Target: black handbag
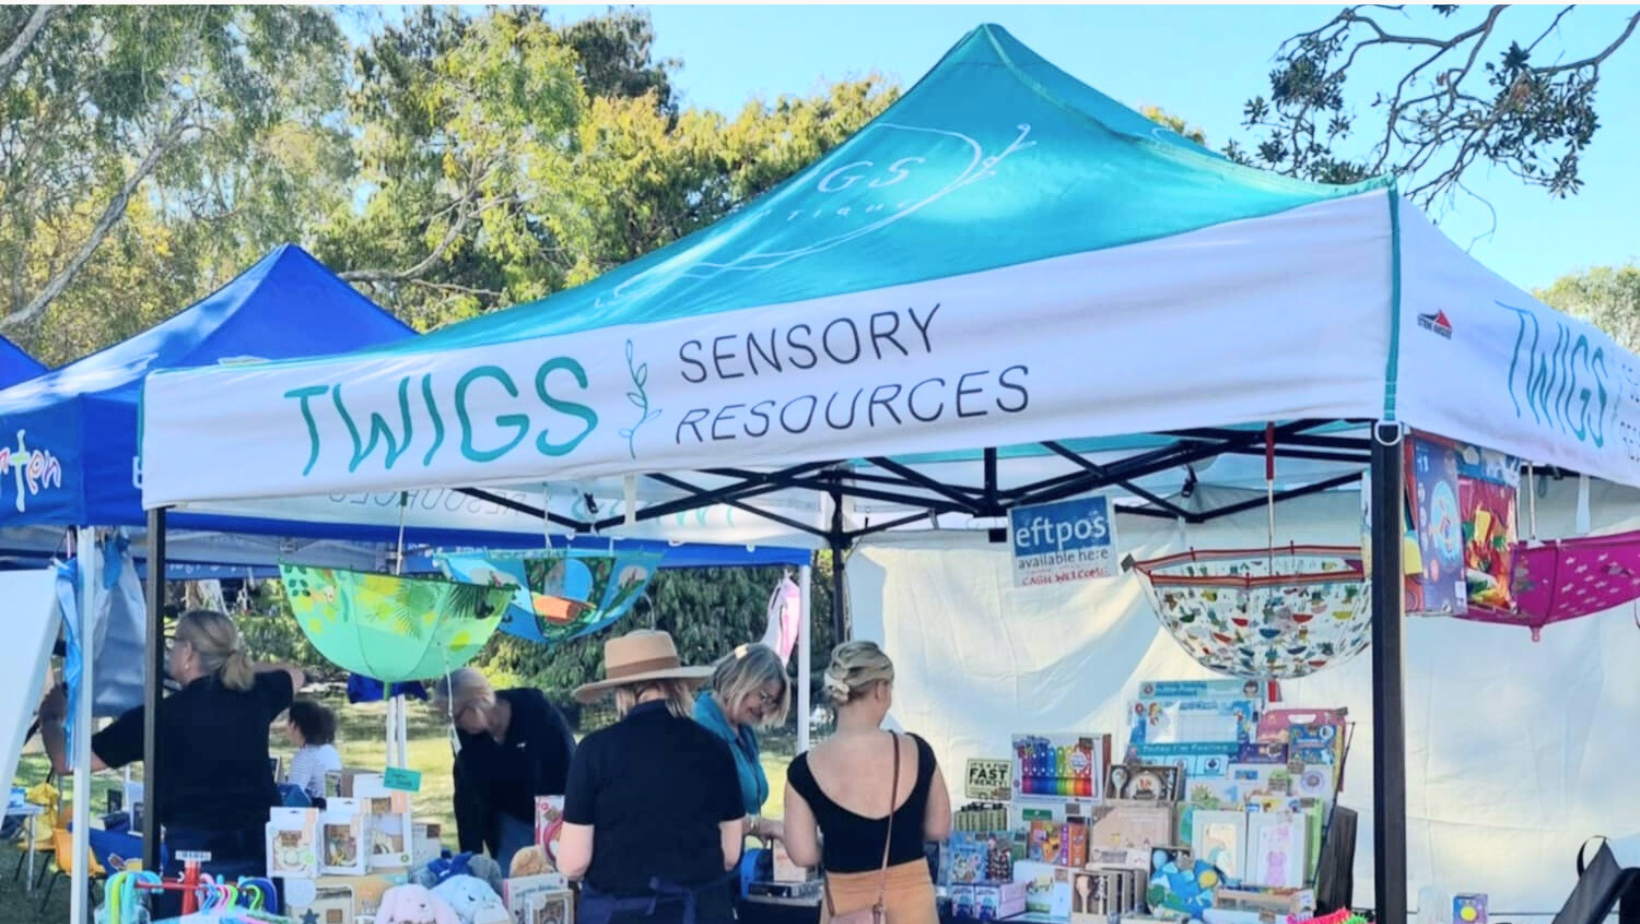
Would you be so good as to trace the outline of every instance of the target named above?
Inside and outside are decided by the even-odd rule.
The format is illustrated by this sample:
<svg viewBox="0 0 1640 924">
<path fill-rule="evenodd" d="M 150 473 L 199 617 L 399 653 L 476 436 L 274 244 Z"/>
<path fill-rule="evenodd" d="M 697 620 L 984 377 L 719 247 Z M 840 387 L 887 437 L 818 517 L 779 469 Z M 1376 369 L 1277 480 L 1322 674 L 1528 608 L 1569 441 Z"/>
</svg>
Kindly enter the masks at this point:
<svg viewBox="0 0 1640 924">
<path fill-rule="evenodd" d="M 1620 924 L 1640 924 L 1640 868 L 1621 866 L 1604 837 L 1596 837 L 1585 843 L 1579 850 L 1576 863 L 1578 881 L 1566 903 L 1553 920 L 1553 924 L 1601 924 L 1616 908 Z M 1601 844 L 1592 859 L 1586 862 L 1587 848 L 1596 840 Z"/>
</svg>

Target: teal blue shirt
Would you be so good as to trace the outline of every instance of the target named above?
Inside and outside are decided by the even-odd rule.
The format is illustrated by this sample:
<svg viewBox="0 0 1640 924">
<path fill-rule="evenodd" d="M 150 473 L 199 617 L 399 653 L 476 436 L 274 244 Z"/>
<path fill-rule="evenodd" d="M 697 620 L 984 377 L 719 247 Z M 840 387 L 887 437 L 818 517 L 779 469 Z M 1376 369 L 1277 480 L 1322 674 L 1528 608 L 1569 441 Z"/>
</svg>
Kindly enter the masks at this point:
<svg viewBox="0 0 1640 924">
<path fill-rule="evenodd" d="M 736 734 L 710 692 L 702 692 L 697 699 L 694 710 L 694 720 L 727 742 L 734 758 L 747 815 L 758 815 L 769 796 L 769 783 L 760 762 L 760 748 L 757 735 L 751 727 L 743 725 Z"/>
</svg>

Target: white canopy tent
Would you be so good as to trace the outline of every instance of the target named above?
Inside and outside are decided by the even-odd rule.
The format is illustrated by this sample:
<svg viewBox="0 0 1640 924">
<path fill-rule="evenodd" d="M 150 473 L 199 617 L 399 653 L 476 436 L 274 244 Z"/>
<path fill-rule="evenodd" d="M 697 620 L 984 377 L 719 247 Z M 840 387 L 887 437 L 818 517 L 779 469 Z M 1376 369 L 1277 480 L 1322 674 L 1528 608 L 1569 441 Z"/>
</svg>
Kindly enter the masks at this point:
<svg viewBox="0 0 1640 924">
<path fill-rule="evenodd" d="M 782 186 L 707 229 L 579 288 L 388 347 L 326 359 L 158 373 L 145 386 L 144 504 L 151 509 L 249 510 L 287 498 L 452 487 L 622 496 L 623 515 L 530 504 L 531 514 L 592 529 L 652 521 L 716 504 L 843 548 L 868 534 L 915 524 L 998 525 L 1009 509 L 1109 489 L 1129 498 L 1129 514 L 1197 522 L 1247 509 L 1248 501 L 1185 511 L 1154 484 L 1196 485 L 1200 469 L 1273 453 L 1284 460 L 1278 501 L 1342 486 L 1373 470 L 1374 665 L 1375 791 L 1376 912 L 1387 922 L 1406 918 L 1406 800 L 1400 604 L 1401 435 L 1408 426 L 1624 484 L 1640 484 L 1640 415 L 1633 402 L 1640 362 L 1595 328 L 1554 312 L 1468 258 L 1385 182 L 1326 188 L 1234 166 L 1075 81 L 993 26 L 973 31 L 883 116 Z M 231 469 L 203 462 L 245 445 L 259 447 Z"/>
</svg>

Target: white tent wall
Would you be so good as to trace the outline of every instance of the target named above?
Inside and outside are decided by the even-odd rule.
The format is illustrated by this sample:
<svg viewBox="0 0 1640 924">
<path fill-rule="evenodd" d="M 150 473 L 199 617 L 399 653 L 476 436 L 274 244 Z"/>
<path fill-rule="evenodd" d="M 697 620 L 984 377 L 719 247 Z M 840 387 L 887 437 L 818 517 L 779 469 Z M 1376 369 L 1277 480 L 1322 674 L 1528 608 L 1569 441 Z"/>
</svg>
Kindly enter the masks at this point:
<svg viewBox="0 0 1640 924">
<path fill-rule="evenodd" d="M 1424 885 L 1489 892 L 1495 914 L 1555 913 L 1574 884 L 1573 857 L 1586 836 L 1640 832 L 1640 804 L 1617 780 L 1640 759 L 1640 687 L 1632 681 L 1632 666 L 1640 657 L 1640 634 L 1627 611 L 1547 627 L 1537 644 L 1526 629 L 1442 619 L 1410 619 L 1406 626 L 1410 902 Z M 1005 756 L 1011 732 L 1100 731 L 1126 743 L 1125 708 L 1142 680 L 1209 678 L 1160 626 L 1135 576 L 1068 587 L 1014 589 L 1008 549 L 970 531 L 933 531 L 876 536 L 857 547 L 846 572 L 856 637 L 879 640 L 897 664 L 895 722 L 930 739 L 958 800 L 966 758 Z M 1371 649 L 1349 662 L 1284 686 L 1284 700 L 1306 706 L 1346 706 L 1357 726 L 1343 801 L 1362 814 L 1356 864 L 1356 902 L 1373 903 Z M 1262 509 L 1197 526 L 1129 517 L 1119 518 L 1120 551 L 1142 558 L 1196 548 L 1258 548 L 1266 545 L 1267 517 Z M 1277 507 L 1277 540 L 1355 545 L 1360 539 L 1360 495 L 1348 490 L 1289 501 Z M 1640 528 L 1640 492 L 1597 482 L 1593 489 L 1594 533 Z M 1540 535 L 1567 536 L 1574 530 L 1577 481 L 1553 482 L 1537 505 Z"/>
</svg>

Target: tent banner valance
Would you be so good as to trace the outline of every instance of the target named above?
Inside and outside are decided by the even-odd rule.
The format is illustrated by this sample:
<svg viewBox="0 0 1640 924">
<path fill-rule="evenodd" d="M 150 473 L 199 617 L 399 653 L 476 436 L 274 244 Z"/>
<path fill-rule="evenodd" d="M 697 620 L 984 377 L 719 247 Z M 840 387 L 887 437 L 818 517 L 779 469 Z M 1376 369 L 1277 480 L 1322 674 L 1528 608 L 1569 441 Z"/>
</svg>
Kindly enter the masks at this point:
<svg viewBox="0 0 1640 924">
<path fill-rule="evenodd" d="M 798 463 L 831 457 L 895 455 L 1279 419 L 1376 416 L 1381 408 L 1390 325 L 1389 205 L 1379 190 L 1156 241 L 811 301 L 433 352 L 362 354 L 331 360 L 163 373 L 148 378 L 145 397 L 143 458 L 145 503 L 366 492 L 441 485 L 499 485 L 659 471 Z"/>
</svg>

